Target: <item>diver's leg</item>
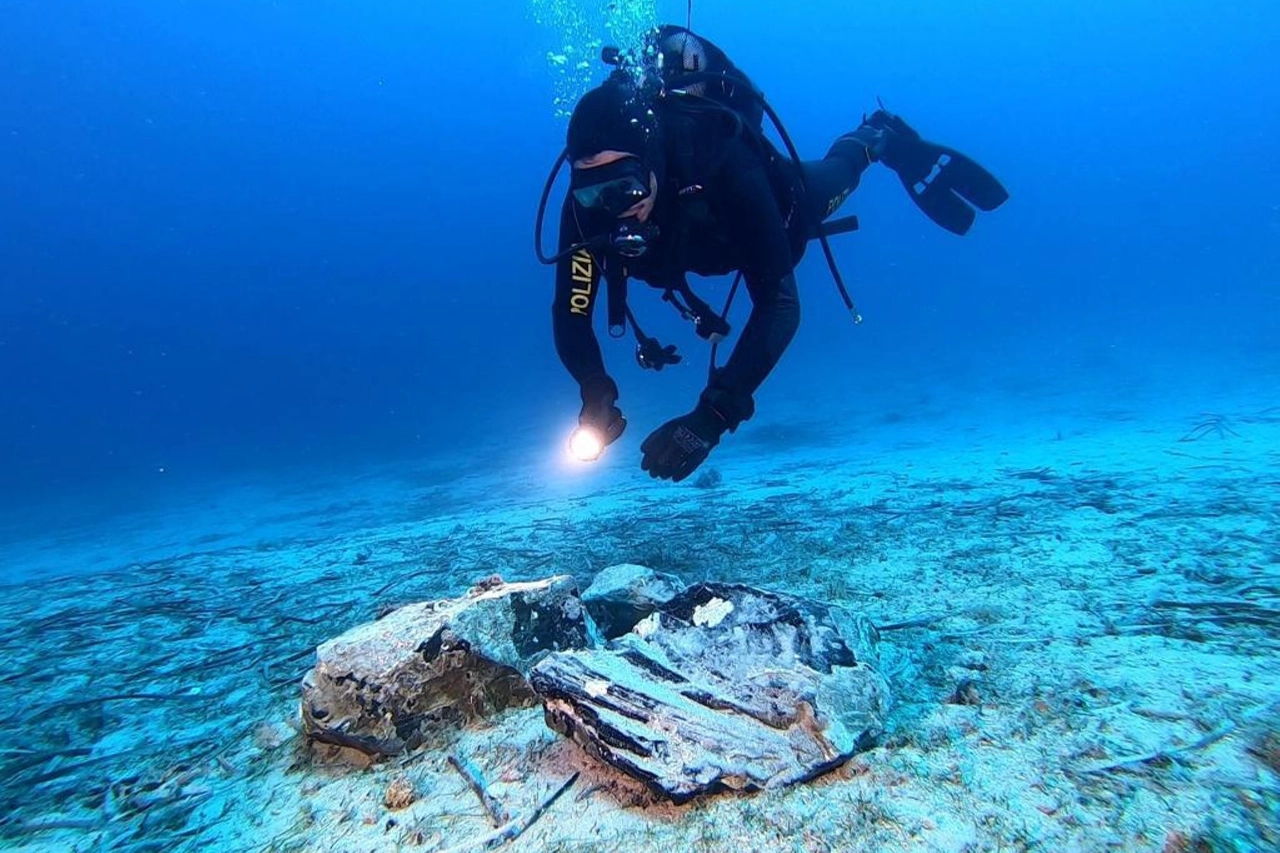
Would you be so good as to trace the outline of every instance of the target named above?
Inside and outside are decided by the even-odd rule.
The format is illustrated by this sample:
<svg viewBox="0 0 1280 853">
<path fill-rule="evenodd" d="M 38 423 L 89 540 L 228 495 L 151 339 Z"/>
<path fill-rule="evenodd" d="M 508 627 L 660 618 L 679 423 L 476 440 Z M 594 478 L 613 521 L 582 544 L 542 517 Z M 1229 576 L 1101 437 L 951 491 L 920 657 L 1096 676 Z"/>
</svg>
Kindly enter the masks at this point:
<svg viewBox="0 0 1280 853">
<path fill-rule="evenodd" d="M 858 185 L 862 174 L 873 160 L 867 146 L 858 136 L 858 130 L 838 137 L 822 160 L 803 162 L 802 167 L 806 188 L 814 203 L 819 221 L 824 221 L 834 214 Z"/>
</svg>

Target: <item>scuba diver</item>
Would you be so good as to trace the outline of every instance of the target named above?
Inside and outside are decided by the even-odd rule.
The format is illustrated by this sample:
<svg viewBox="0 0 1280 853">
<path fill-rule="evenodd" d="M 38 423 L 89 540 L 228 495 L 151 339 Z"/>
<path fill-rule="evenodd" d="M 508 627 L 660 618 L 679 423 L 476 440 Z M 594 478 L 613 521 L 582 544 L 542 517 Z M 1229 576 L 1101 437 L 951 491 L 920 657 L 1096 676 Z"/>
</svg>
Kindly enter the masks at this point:
<svg viewBox="0 0 1280 853">
<path fill-rule="evenodd" d="M 664 25 L 652 32 L 638 57 L 606 48 L 603 59 L 616 67 L 607 80 L 581 97 L 570 118 L 565 149 L 548 179 L 536 225 L 539 259 L 556 267 L 552 318 L 556 353 L 579 387 L 582 406 L 569 449 L 581 460 L 593 460 L 622 435 L 626 425 L 616 383 L 607 372 L 592 321 L 604 280 L 610 336 L 623 336 L 629 322 L 637 340 L 636 357 L 642 368 L 659 370 L 681 360 L 674 346 L 663 346 L 640 330 L 626 301 L 627 282 L 633 278 L 659 290 L 713 347 L 709 380 L 692 410 L 659 426 L 643 441 L 641 467 L 653 477 L 680 482 L 698 468 L 721 439 L 754 415 L 754 394 L 778 362 L 799 327 L 799 301 L 794 270 L 811 240 L 819 240 L 854 321 L 861 321 L 836 267 L 825 237 L 856 228 L 856 219 L 830 220 L 871 164 L 879 162 L 897 174 L 914 203 L 939 226 L 963 236 L 979 211 L 995 210 L 1009 197 L 1004 187 L 986 170 L 956 150 L 924 140 L 905 121 L 880 107 L 855 129 L 838 137 L 821 160 L 802 161 L 767 102 L 719 48 L 684 27 Z M 729 335 L 728 306 L 719 314 L 691 290 L 686 275 L 723 275 L 736 272 L 745 285 L 753 307 L 727 362 L 716 368 L 714 346 Z M 555 175 L 566 161 L 571 167 L 569 191 L 561 209 L 558 252 L 549 258 L 541 250 L 542 220 Z M 762 130 L 767 113 L 791 156 L 782 155 Z"/>
</svg>

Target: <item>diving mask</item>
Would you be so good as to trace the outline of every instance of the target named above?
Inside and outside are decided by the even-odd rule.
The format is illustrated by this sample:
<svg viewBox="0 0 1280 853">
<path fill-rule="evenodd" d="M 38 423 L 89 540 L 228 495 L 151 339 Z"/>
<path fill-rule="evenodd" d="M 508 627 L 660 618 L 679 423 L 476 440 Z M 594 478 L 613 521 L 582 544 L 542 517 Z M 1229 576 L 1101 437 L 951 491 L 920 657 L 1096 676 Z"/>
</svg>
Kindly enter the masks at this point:
<svg viewBox="0 0 1280 853">
<path fill-rule="evenodd" d="M 571 192 L 575 202 L 582 210 L 594 213 L 602 213 L 615 218 L 649 197 L 651 193 L 648 173 L 641 160 L 635 157 L 626 157 L 612 163 L 587 169 L 574 169 L 571 178 Z"/>
</svg>

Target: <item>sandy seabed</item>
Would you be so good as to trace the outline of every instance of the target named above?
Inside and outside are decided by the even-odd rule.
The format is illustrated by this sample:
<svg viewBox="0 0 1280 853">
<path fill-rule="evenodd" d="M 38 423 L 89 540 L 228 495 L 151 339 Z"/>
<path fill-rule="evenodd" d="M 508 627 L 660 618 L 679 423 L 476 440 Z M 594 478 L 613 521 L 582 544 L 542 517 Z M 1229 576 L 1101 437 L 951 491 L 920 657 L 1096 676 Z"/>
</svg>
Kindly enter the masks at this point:
<svg viewBox="0 0 1280 853">
<path fill-rule="evenodd" d="M 1221 414 L 1175 406 L 1141 416 L 1114 407 L 1076 417 L 1067 432 L 1040 423 L 944 433 L 926 416 L 886 417 L 845 442 L 849 421 L 752 423 L 724 443 L 697 484 L 655 484 L 623 463 L 558 490 L 551 471 L 511 467 L 498 473 L 418 464 L 330 484 L 233 490 L 191 506 L 116 522 L 108 533 L 16 542 L 5 549 L 13 582 L 0 601 L 0 704 L 7 718 L 0 753 L 0 849 L 39 851 L 356 851 L 508 849 L 512 851 L 1259 851 L 1280 848 L 1280 411 L 1263 394 L 1218 402 Z M 882 630 L 882 664 L 897 702 L 882 743 L 818 782 L 780 791 L 711 797 L 680 808 L 657 802 L 545 728 L 539 709 L 519 710 L 391 762 L 355 770 L 306 747 L 296 729 L 298 684 L 319 642 L 401 603 L 459 595 L 478 578 L 496 573 L 511 581 L 571 573 L 585 585 L 595 571 L 617 562 L 638 563 L 685 578 L 739 581 L 839 603 L 866 613 Z M 475 767 L 517 831 L 494 838 L 494 820 L 448 757 Z M 117 557 L 91 572 L 75 572 L 77 549 L 107 538 Z M 537 810 L 576 773 L 576 781 L 541 814 Z"/>
</svg>

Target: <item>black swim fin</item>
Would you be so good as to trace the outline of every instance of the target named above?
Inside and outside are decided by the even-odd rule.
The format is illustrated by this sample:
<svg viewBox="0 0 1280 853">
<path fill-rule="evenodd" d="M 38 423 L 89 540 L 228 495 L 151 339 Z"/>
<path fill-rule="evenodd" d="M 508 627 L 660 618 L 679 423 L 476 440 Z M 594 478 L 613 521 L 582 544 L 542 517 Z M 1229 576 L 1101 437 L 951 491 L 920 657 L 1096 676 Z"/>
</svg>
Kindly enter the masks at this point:
<svg viewBox="0 0 1280 853">
<path fill-rule="evenodd" d="M 899 117 L 880 109 L 866 119 L 864 123 L 882 132 L 874 148 L 875 157 L 897 174 L 914 203 L 940 227 L 959 235 L 966 234 L 976 218 L 974 207 L 985 212 L 995 210 L 1009 198 L 1008 192 L 992 174 L 970 158 L 954 149 L 925 140 Z"/>
</svg>

